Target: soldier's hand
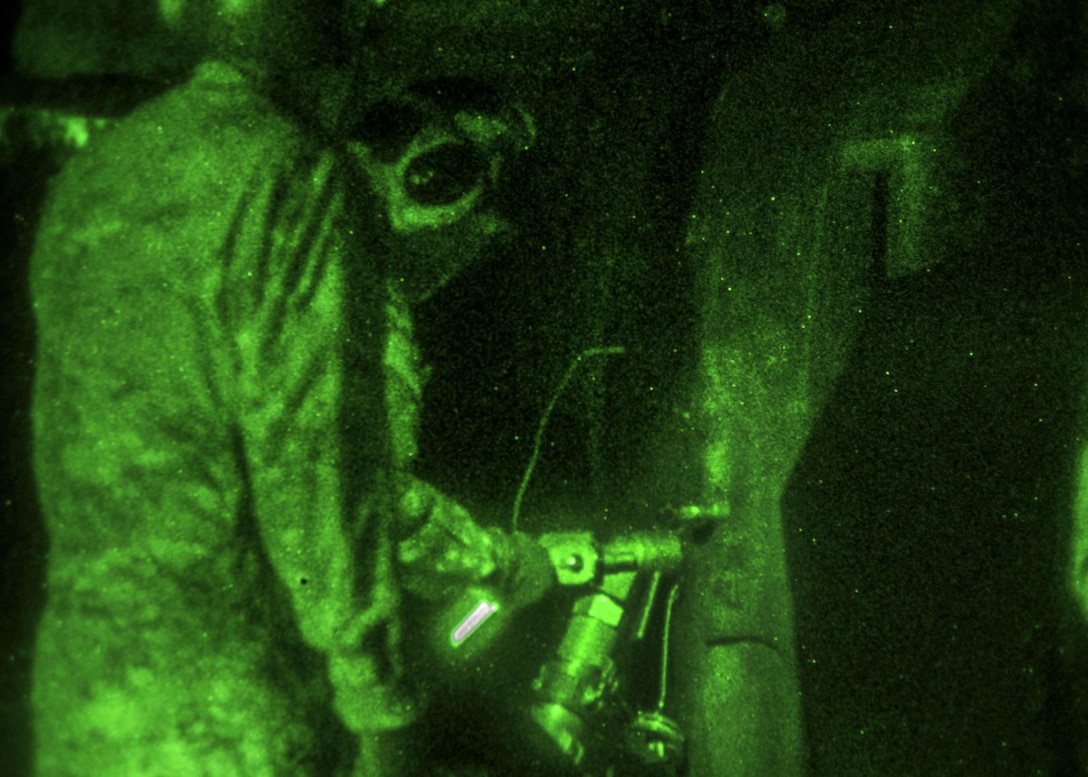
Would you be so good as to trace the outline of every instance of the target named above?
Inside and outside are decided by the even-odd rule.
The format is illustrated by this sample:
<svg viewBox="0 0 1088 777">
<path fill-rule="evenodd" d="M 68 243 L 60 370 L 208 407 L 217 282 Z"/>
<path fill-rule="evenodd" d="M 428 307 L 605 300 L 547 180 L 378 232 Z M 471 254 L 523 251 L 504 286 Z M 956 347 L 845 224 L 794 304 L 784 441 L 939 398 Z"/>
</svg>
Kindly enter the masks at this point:
<svg viewBox="0 0 1088 777">
<path fill-rule="evenodd" d="M 427 484 L 416 481 L 401 501 L 402 517 L 407 525 L 418 525 L 416 531 L 398 544 L 397 558 L 401 566 L 401 582 L 408 590 L 430 600 L 443 600 L 454 597 L 468 585 L 486 581 L 505 592 L 512 606 L 522 606 L 537 600 L 550 588 L 555 576 L 547 551 L 528 535 L 517 533 L 510 534 L 496 528 L 486 529 L 478 525 L 464 507 Z"/>
</svg>

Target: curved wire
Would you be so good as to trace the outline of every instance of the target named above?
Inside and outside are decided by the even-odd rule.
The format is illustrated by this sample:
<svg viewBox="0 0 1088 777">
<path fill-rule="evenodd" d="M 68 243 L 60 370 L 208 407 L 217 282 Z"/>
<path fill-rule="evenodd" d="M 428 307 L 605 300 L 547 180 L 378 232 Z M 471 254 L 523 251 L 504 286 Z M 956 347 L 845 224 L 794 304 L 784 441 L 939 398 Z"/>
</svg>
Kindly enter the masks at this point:
<svg viewBox="0 0 1088 777">
<path fill-rule="evenodd" d="M 573 375 L 577 367 L 584 358 L 591 356 L 621 354 L 625 353 L 625 348 L 620 346 L 591 348 L 583 351 L 574 359 L 564 375 L 543 414 L 535 435 L 532 453 L 524 475 L 515 496 L 512 519 L 512 531 L 517 531 L 521 503 L 539 456 L 544 432 L 550 416 L 560 396 Z"/>
<path fill-rule="evenodd" d="M 671 588 L 667 602 L 664 629 L 664 636 L 662 652 L 662 666 L 661 673 L 660 692 L 657 707 L 658 711 L 662 710 L 665 704 L 668 654 L 672 608 L 679 590 L 679 584 L 677 583 Z"/>
</svg>

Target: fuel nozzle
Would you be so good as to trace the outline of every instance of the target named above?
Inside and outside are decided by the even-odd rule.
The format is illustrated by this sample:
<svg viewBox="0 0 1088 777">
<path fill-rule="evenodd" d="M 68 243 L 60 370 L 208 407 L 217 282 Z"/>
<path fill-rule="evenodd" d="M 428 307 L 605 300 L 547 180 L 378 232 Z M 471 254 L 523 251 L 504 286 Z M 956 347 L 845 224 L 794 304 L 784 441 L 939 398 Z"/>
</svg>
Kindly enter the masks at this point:
<svg viewBox="0 0 1088 777">
<path fill-rule="evenodd" d="M 582 741 L 583 712 L 595 710 L 614 685 L 614 674 L 611 654 L 623 615 L 623 608 L 614 597 L 602 591 L 577 599 L 572 618 L 554 659 L 544 665 L 533 686 L 538 699 L 532 709 L 532 716 L 559 748 L 562 753 L 576 765 L 580 764 L 584 753 Z M 634 574 L 626 573 L 633 580 Z"/>
<path fill-rule="evenodd" d="M 564 756 L 576 766 L 581 764 L 585 751 L 583 740 L 584 716 L 600 708 L 604 700 L 617 686 L 612 654 L 625 613 L 625 604 L 640 571 L 672 570 L 680 563 L 679 541 L 668 535 L 641 534 L 614 540 L 599 552 L 588 534 L 543 535 L 540 541 L 549 550 L 561 585 L 596 584 L 590 592 L 576 600 L 568 627 L 554 658 L 543 666 L 533 686 L 536 697 L 531 713 L 534 720 Z"/>
</svg>

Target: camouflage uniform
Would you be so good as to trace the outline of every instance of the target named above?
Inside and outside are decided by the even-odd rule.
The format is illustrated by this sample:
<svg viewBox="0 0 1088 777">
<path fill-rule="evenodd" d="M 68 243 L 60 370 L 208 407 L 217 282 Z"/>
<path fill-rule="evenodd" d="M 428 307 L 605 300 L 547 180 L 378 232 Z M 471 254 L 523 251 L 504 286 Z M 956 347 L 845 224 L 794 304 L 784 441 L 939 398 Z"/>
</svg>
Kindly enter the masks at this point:
<svg viewBox="0 0 1088 777">
<path fill-rule="evenodd" d="M 401 727 L 411 712 L 393 691 L 398 675 L 398 604 L 392 571 L 390 418 L 382 363 L 387 302 L 377 260 L 344 220 L 367 209 L 346 206 L 356 191 L 337 155 L 316 149 L 226 64 L 207 63 L 186 84 L 146 104 L 69 163 L 53 184 L 33 257 L 31 284 L 40 336 L 34 403 L 35 465 L 49 537 L 48 598 L 38 637 L 33 690 L 38 774 L 42 777 L 204 777 L 336 774 L 351 770 L 352 732 Z"/>
</svg>

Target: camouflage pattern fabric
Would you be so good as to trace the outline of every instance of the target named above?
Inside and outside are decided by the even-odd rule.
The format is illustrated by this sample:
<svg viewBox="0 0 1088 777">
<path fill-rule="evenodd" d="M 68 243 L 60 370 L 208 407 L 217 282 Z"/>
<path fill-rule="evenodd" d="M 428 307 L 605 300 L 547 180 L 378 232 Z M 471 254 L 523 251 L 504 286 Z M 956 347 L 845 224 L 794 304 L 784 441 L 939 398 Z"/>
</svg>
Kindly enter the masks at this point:
<svg viewBox="0 0 1088 777">
<path fill-rule="evenodd" d="M 335 154 L 313 148 L 228 66 L 209 62 L 185 85 L 143 106 L 75 158 L 54 181 L 32 260 L 32 288 L 39 333 L 34 409 L 35 465 L 49 537 L 48 599 L 38 635 L 33 694 L 39 777 L 254 777 L 351 773 L 352 733 L 403 727 L 414 713 L 398 694 L 398 602 L 393 577 L 391 446 L 383 375 L 384 305 L 378 255 L 362 244 L 350 176 Z"/>
</svg>

